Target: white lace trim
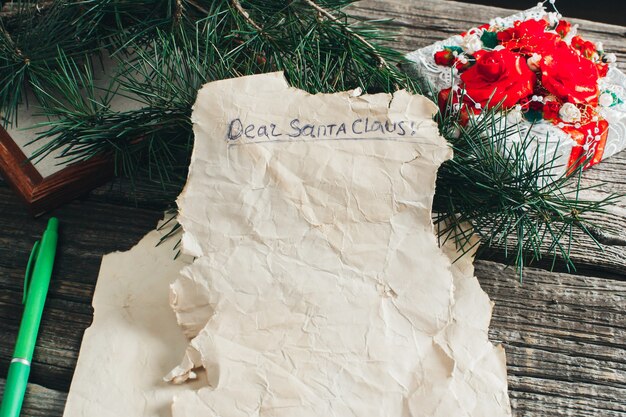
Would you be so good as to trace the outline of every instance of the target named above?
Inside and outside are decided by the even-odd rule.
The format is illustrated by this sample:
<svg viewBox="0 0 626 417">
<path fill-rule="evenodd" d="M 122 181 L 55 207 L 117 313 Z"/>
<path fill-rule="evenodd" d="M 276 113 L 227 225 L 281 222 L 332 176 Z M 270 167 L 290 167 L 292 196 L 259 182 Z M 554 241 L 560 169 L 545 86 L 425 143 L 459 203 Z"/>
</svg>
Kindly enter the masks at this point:
<svg viewBox="0 0 626 417">
<path fill-rule="evenodd" d="M 611 92 L 623 102 L 611 107 L 599 107 L 599 114 L 608 121 L 609 125 L 607 139 L 604 151 L 603 158 L 607 158 L 626 148 L 626 74 L 613 67 L 609 69 L 607 76 L 599 80 L 599 85 L 600 91 L 607 91 Z"/>
</svg>

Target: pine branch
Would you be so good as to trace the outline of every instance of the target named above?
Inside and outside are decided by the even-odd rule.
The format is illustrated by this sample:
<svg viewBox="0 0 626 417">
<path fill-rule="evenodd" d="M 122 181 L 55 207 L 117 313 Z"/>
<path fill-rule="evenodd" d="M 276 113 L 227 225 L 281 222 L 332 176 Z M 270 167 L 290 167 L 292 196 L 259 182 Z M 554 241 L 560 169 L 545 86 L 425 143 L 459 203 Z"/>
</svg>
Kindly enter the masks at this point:
<svg viewBox="0 0 626 417">
<path fill-rule="evenodd" d="M 438 172 L 437 189 L 434 203 L 441 239 L 453 239 L 462 247 L 474 245 L 471 236 L 475 232 L 481 239 L 484 248 L 503 248 L 506 257 L 510 258 L 520 273 L 525 265 L 539 260 L 546 254 L 551 254 L 554 262 L 560 257 L 568 270 L 576 268 L 570 257 L 570 249 L 577 230 L 600 245 L 599 239 L 605 242 L 607 237 L 593 221 L 594 215 L 605 212 L 607 206 L 614 203 L 618 196 L 613 193 L 598 201 L 581 199 L 580 169 L 569 176 L 565 174 L 555 178 L 553 173 L 558 161 L 556 155 L 547 155 L 535 146 L 535 140 L 529 133 L 516 143 L 510 140 L 511 135 L 517 134 L 516 126 L 511 126 L 497 107 L 484 112 L 464 126 L 460 123 L 458 112 L 438 116 L 442 133 L 452 145 L 455 154 L 453 159 L 444 163 Z"/>
<path fill-rule="evenodd" d="M 13 14 L 0 19 L 0 96 L 0 108 L 4 124 L 13 123 L 16 119 L 16 111 L 19 105 L 25 101 L 25 92 L 46 79 L 50 70 L 55 70 L 51 66 L 56 60 L 60 51 L 69 56 L 79 59 L 88 59 L 89 55 L 98 51 L 105 41 L 97 32 L 87 33 L 84 26 L 75 23 L 81 11 L 76 7 L 67 5 L 59 0 L 41 7 L 33 7 L 33 4 L 26 2 L 18 2 Z"/>
<path fill-rule="evenodd" d="M 35 91 L 43 106 L 40 113 L 50 120 L 34 126 L 42 131 L 35 140 L 45 144 L 33 156 L 44 157 L 54 151 L 60 151 L 60 155 L 73 161 L 81 161 L 97 155 L 111 155 L 114 159 L 120 175 L 133 177 L 137 172 L 143 172 L 166 187 L 178 189 L 184 181 L 193 138 L 190 119 L 192 105 L 199 87 L 209 78 L 221 79 L 236 76 L 227 66 L 211 65 L 215 60 L 215 51 L 208 48 L 209 42 L 193 42 L 182 29 L 172 34 L 157 30 L 157 36 L 148 48 L 137 49 L 134 58 L 119 57 L 126 66 L 107 90 L 99 91 L 88 87 L 93 85 L 91 68 L 79 68 L 78 62 L 63 56 L 56 65 L 61 69 L 57 77 L 50 77 L 48 86 Z M 136 110 L 116 111 L 111 104 L 112 96 L 124 97 L 136 103 Z M 48 91 L 63 92 L 52 95 Z"/>
<path fill-rule="evenodd" d="M 403 76 L 395 69 L 379 70 L 374 62 L 365 61 L 356 53 L 365 35 L 354 38 L 354 30 L 346 34 L 343 25 L 321 23 L 308 6 L 282 5 L 278 9 L 267 2 L 253 3 L 254 14 L 264 13 L 263 36 L 258 36 L 261 26 L 239 2 L 231 2 L 230 6 L 213 2 L 210 9 L 202 10 L 208 14 L 197 21 L 192 14 L 182 20 L 181 26 L 168 29 L 154 28 L 153 42 L 147 43 L 135 37 L 127 42 L 128 49 L 134 51 L 134 58 L 122 57 L 119 62 L 126 68 L 116 77 L 116 94 L 127 96 L 138 102 L 143 109 L 141 113 L 119 115 L 108 110 L 95 116 L 90 108 L 77 109 L 74 93 L 85 87 L 78 74 L 54 79 L 52 74 L 46 88 L 37 88 L 40 93 L 52 88 L 61 99 L 52 106 L 50 97 L 44 100 L 44 113 L 51 121 L 40 126 L 48 128 L 37 139 L 42 142 L 48 142 L 37 155 L 43 156 L 54 150 L 60 150 L 67 156 L 88 158 L 100 153 L 111 153 L 126 161 L 131 159 L 121 156 L 130 148 L 143 148 L 140 139 L 153 134 L 156 121 L 159 117 L 171 124 L 173 115 L 189 115 L 198 89 L 205 82 L 238 76 L 282 69 L 293 85 L 312 91 L 335 91 L 360 86 L 365 89 L 387 90 Z M 131 135 L 122 116 L 126 116 L 136 124 Z M 184 130 L 187 134 L 181 136 L 185 143 L 190 143 L 191 128 L 187 126 Z M 62 59 L 54 65 L 63 69 L 69 62 Z M 90 12 L 91 19 L 103 12 Z M 372 37 L 374 32 L 369 27 L 365 29 Z M 100 108 L 107 109 L 108 103 L 101 103 Z M 381 53 L 400 56 L 381 49 Z M 355 43 L 354 48 L 344 46 Z"/>
<path fill-rule="evenodd" d="M 263 28 L 256 23 L 250 16 L 248 12 L 244 9 L 239 1 L 240 0 L 230 0 L 231 3 L 236 10 L 241 14 L 248 24 L 249 24 L 254 28 L 260 32 L 263 32 Z"/>
<path fill-rule="evenodd" d="M 390 69 L 389 65 L 385 59 L 381 56 L 376 47 L 359 34 L 354 32 L 349 26 L 341 24 L 343 23 L 331 13 L 327 10 L 323 8 L 313 1 L 311 0 L 304 0 L 304 2 L 308 4 L 316 10 L 322 15 L 334 22 L 341 25 L 345 31 L 353 36 L 360 41 L 369 48 L 378 61 L 380 66 Z"/>
<path fill-rule="evenodd" d="M 40 89 L 58 69 L 55 64 L 62 54 L 73 59 L 86 60 L 109 53 L 126 55 L 131 47 L 138 47 L 153 40 L 157 29 L 170 29 L 179 25 L 181 19 L 186 18 L 184 0 L 87 0 L 75 1 L 56 0 L 52 1 L 12 2 L 5 4 L 4 12 L 0 17 L 0 109 L 5 125 L 16 121 L 16 110 L 25 98 L 25 90 Z"/>
</svg>

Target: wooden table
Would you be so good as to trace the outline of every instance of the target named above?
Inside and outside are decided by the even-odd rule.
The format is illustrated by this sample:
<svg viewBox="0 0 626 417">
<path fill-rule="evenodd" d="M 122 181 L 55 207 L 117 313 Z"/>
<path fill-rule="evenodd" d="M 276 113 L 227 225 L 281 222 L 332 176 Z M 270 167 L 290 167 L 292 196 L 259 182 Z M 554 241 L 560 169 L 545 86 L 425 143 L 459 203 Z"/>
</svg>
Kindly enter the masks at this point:
<svg viewBox="0 0 626 417">
<path fill-rule="evenodd" d="M 495 304 L 490 333 L 492 340 L 503 343 L 507 354 L 510 396 L 516 416 L 626 416 L 626 248 L 605 246 L 603 252 L 594 248 L 590 239 L 582 239 L 573 247 L 572 256 L 578 268 L 577 273 L 551 272 L 545 269 L 526 269 L 524 285 L 519 283 L 514 271 L 484 257 L 476 262 L 476 275 Z M 91 302 L 102 255 L 109 252 L 127 250 L 156 225 L 164 207 L 154 198 L 156 194 L 139 192 L 136 201 L 127 189 L 108 185 L 97 189 L 81 200 L 68 204 L 54 212 L 63 222 L 58 259 L 33 364 L 31 380 L 23 412 L 24 416 L 61 417 L 83 334 L 92 321 Z M 32 219 L 4 183 L 0 183 L 0 375 L 6 375 L 19 323 L 24 269 L 32 244 L 44 229 L 46 218 Z M 486 21 L 493 17 L 511 14 L 508 10 L 444 1 L 365 0 L 355 8 L 355 13 L 372 18 L 394 18 L 393 27 L 399 31 L 397 47 L 407 52 Z M 626 193 L 626 151 L 587 171 L 583 178 L 585 184 L 607 183 L 598 188 L 597 193 L 610 192 Z M 581 21 L 584 35 L 593 40 L 602 40 L 607 50 L 617 53 L 621 70 L 626 70 L 626 27 Z M 622 234 L 626 233 L 626 198 L 610 208 L 611 213 L 598 219 L 599 223 L 612 226 Z M 0 392 L 5 381 L 0 379 Z"/>
</svg>

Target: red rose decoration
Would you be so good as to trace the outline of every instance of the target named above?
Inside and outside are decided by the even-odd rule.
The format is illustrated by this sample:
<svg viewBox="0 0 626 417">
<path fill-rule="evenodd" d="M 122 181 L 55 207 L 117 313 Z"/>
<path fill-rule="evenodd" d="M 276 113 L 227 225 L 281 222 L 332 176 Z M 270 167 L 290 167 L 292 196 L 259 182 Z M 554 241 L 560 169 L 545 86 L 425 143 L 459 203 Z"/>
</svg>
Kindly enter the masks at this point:
<svg viewBox="0 0 626 417">
<path fill-rule="evenodd" d="M 511 28 L 498 32 L 498 40 L 506 42 L 516 39 L 522 39 L 520 38 L 542 36 L 546 29 L 548 22 L 545 20 L 540 20 L 531 19 L 524 21 L 516 21 Z"/>
<path fill-rule="evenodd" d="M 592 59 L 597 53 L 596 47 L 593 42 L 584 40 L 581 36 L 574 36 L 571 41 L 571 46 L 580 52 L 585 58 Z"/>
<path fill-rule="evenodd" d="M 564 20 L 560 20 L 555 30 L 562 38 L 566 37 L 567 35 L 570 31 L 572 27 L 572 26 L 568 21 Z"/>
<path fill-rule="evenodd" d="M 507 50 L 485 52 L 477 61 L 476 64 L 464 72 L 461 76 L 466 93 L 474 102 L 479 103 L 484 107 L 489 103 L 494 105 L 501 102 L 505 108 L 513 107 L 519 100 L 526 97 L 532 93 L 536 79 L 535 75 L 529 68 L 524 58 Z"/>
<path fill-rule="evenodd" d="M 531 55 L 534 53 L 543 54 L 551 50 L 560 38 L 557 34 L 545 32 L 548 22 L 545 20 L 533 20 L 519 21 L 515 22 L 513 27 L 502 31 L 498 32 L 497 37 L 500 42 L 506 49 L 526 55 Z"/>
<path fill-rule="evenodd" d="M 550 121 L 555 122 L 559 121 L 559 111 L 561 107 L 561 103 L 555 100 L 546 100 L 543 107 L 543 118 Z"/>
<path fill-rule="evenodd" d="M 569 46 L 564 42 L 560 42 L 550 55 L 543 57 L 539 64 L 542 76 L 541 81 L 544 87 L 551 93 L 562 100 L 577 104 L 586 104 L 597 105 L 598 93 L 598 69 L 594 63 L 571 50 Z"/>
<path fill-rule="evenodd" d="M 436 64 L 438 65 L 445 66 L 452 66 L 456 58 L 451 50 L 447 49 L 444 49 L 444 50 L 436 52 L 434 55 L 434 59 Z"/>
<path fill-rule="evenodd" d="M 550 26 L 547 19 L 539 20 L 515 21 L 512 27 L 504 29 L 497 25 L 493 27 L 485 25 L 462 34 L 475 36 L 470 39 L 454 40 L 459 45 L 444 47 L 444 51 L 435 53 L 435 63 L 458 69 L 460 85 L 439 91 L 438 103 L 442 113 L 450 112 L 458 116 L 458 123 L 464 125 L 487 106 L 500 104 L 504 110 L 515 107 L 521 111 L 524 119 L 532 123 L 543 120 L 560 128 L 576 141 L 570 156 L 569 165 L 572 169 L 584 162 L 586 168 L 601 160 L 608 135 L 608 124 L 598 112 L 599 91 L 598 79 L 607 75 L 610 63 L 616 62 L 614 54 L 606 54 L 593 43 L 574 35 L 572 26 L 567 20 L 560 20 L 556 27 Z M 480 44 L 476 42 L 475 35 L 480 36 Z"/>
</svg>

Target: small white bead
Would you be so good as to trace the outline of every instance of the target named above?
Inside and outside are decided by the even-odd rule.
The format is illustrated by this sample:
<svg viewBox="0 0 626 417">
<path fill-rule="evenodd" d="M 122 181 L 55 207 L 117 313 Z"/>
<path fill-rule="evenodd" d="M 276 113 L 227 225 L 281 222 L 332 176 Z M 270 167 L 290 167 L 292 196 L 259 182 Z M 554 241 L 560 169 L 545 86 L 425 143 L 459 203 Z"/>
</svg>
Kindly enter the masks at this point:
<svg viewBox="0 0 626 417">
<path fill-rule="evenodd" d="M 475 103 L 474 107 L 477 109 L 481 109 L 482 107 L 480 103 Z"/>
<path fill-rule="evenodd" d="M 613 103 L 614 100 L 612 95 L 608 92 L 604 92 L 600 95 L 599 100 L 599 105 L 602 107 L 609 107 L 614 104 Z"/>
</svg>

